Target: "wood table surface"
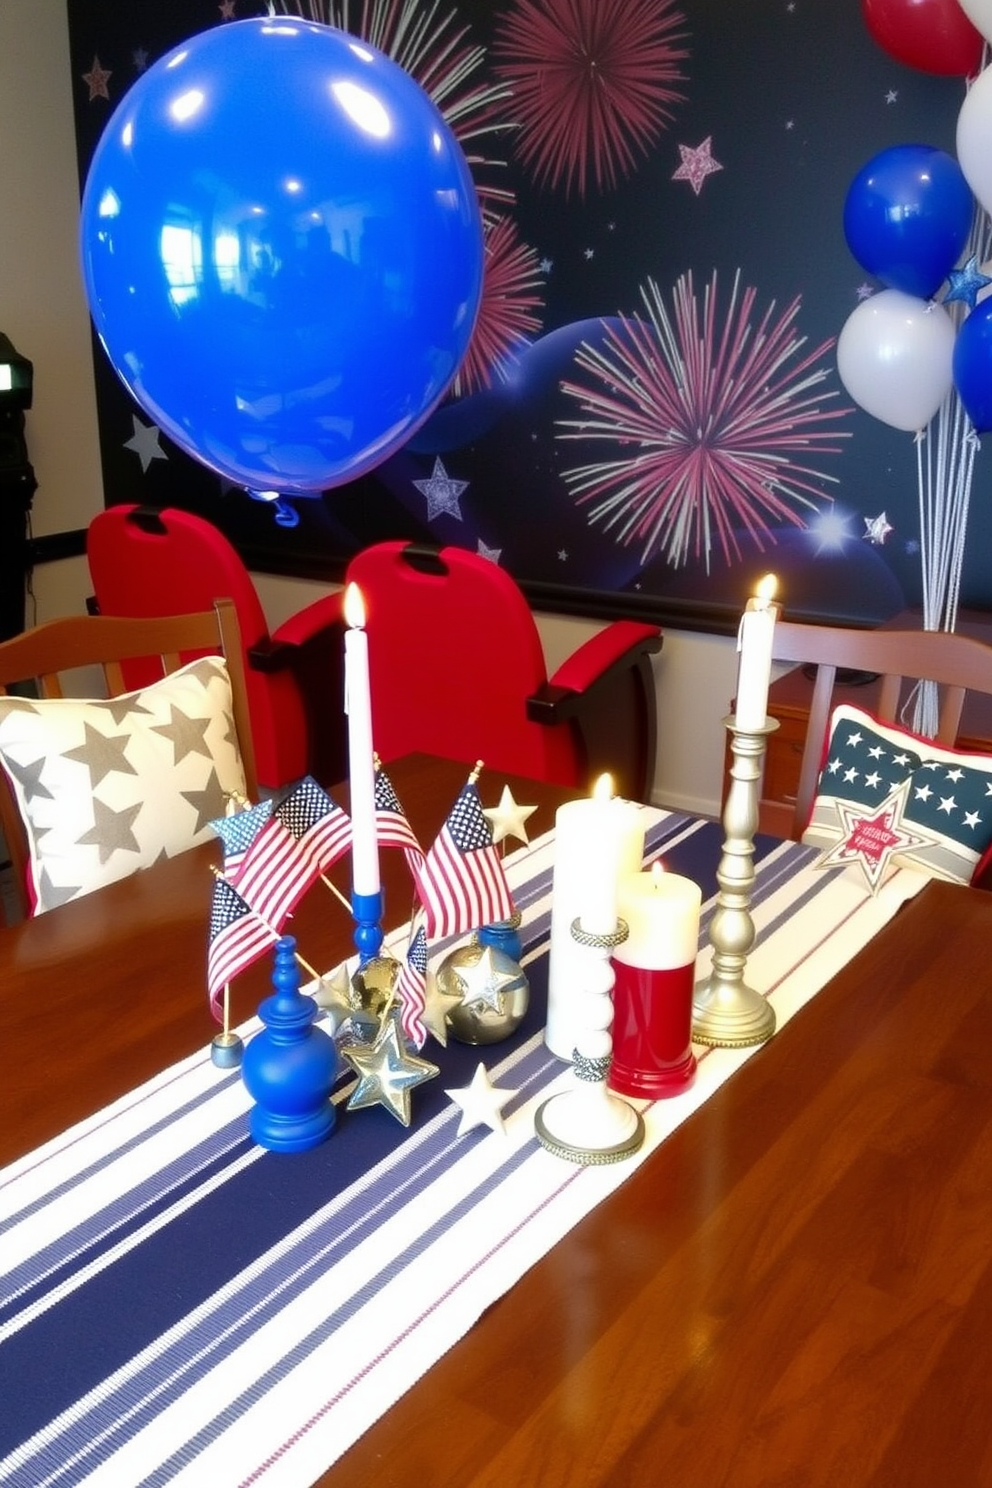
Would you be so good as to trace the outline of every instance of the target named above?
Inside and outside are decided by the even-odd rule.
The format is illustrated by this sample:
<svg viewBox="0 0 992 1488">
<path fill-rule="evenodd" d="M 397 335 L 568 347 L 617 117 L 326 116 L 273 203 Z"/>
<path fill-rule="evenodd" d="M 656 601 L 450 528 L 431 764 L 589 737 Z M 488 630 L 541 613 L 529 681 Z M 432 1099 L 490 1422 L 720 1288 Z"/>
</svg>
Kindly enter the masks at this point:
<svg viewBox="0 0 992 1488">
<path fill-rule="evenodd" d="M 992 894 L 931 883 L 861 954 L 485 1315 L 453 1349 L 319 1480 L 333 1488 L 519 1488 L 581 1488 L 829 1488 L 945 1488 L 992 1484 L 992 1435 L 988 1427 L 992 1326 Z M 154 928 L 184 896 L 156 867 L 163 899 L 141 893 L 122 924 L 97 905 L 85 936 L 69 906 L 51 913 L 50 952 L 33 925 L 0 934 L 2 976 L 0 1143 L 7 1159 L 204 1041 L 211 1029 L 177 989 L 204 923 Z M 390 771 L 412 820 L 442 819 L 460 778 L 419 760 Z M 329 904 L 338 943 L 346 952 L 349 927 Z M 534 832 L 550 824 L 554 793 L 548 793 Z M 141 910 L 154 921 L 146 936 L 136 932 Z"/>
</svg>

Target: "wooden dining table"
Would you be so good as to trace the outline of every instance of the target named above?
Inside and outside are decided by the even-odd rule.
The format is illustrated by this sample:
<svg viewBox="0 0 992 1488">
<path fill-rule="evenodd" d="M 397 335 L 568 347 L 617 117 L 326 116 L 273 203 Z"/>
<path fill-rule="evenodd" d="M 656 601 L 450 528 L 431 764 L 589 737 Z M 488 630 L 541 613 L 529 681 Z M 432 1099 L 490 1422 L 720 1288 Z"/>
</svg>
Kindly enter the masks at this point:
<svg viewBox="0 0 992 1488">
<path fill-rule="evenodd" d="M 319 1481 L 335 1488 L 503 1488 L 507 1485 L 709 1488 L 826 1488 L 877 1485 L 966 1488 L 992 1482 L 992 1437 L 987 1424 L 992 1348 L 992 894 L 931 882 L 817 995 L 481 1318 Z M 202 986 L 211 844 L 0 934 L 0 1161 L 15 1158 L 206 1042 L 213 1031 Z M 391 765 L 391 778 L 422 841 L 437 830 L 466 771 L 422 756 Z M 329 965 L 348 953 L 351 925 L 333 898 L 310 894 L 294 925 L 301 948 Z M 567 791 L 510 779 L 515 798 L 539 806 L 529 825 L 544 831 Z M 239 981 L 237 1016 L 247 1016 L 266 989 L 264 964 Z M 386 864 L 387 903 L 399 921 L 402 875 Z"/>
</svg>

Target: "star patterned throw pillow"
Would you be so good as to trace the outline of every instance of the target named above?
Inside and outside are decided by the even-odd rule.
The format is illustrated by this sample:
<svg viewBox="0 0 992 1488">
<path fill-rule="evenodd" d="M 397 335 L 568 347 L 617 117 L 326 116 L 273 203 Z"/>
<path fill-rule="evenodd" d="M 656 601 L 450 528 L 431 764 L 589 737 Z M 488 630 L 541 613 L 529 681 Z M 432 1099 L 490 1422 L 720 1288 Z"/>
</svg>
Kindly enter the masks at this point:
<svg viewBox="0 0 992 1488">
<path fill-rule="evenodd" d="M 245 782 L 233 719 L 230 683 L 224 659 L 210 655 L 193 662 L 143 689 L 108 700 L 0 698 L 0 763 L 12 786 L 27 832 L 30 857 L 28 890 L 35 915 L 213 837 L 209 822 L 224 814 L 227 792 L 244 792 Z"/>
<path fill-rule="evenodd" d="M 822 770 L 804 842 L 827 849 L 820 865 L 828 868 L 856 862 L 875 890 L 891 863 L 915 867 L 939 877 L 967 884 L 978 876 L 992 847 L 992 757 L 947 748 L 875 719 L 869 714 L 845 703 L 833 711 Z"/>
</svg>

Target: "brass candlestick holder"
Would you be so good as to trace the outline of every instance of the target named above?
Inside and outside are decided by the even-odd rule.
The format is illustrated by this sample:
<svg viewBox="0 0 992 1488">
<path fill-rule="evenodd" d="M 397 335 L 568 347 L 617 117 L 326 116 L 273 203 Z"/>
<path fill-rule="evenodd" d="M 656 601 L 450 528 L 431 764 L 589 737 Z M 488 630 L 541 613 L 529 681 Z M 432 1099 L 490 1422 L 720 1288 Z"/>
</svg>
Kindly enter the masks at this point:
<svg viewBox="0 0 992 1488">
<path fill-rule="evenodd" d="M 709 933 L 713 951 L 711 975 L 694 990 L 692 1037 L 696 1043 L 720 1047 L 743 1047 L 765 1042 L 775 1031 L 775 1012 L 765 997 L 746 984 L 744 977 L 747 957 L 756 936 L 749 906 L 754 882 L 754 837 L 758 823 L 758 792 L 768 735 L 778 727 L 778 720 L 767 718 L 762 728 L 746 732 L 738 730 L 733 716 L 723 720 L 729 732 L 733 761 L 730 771 L 731 780 L 722 818 L 725 836 L 717 877 L 719 891 Z"/>
</svg>

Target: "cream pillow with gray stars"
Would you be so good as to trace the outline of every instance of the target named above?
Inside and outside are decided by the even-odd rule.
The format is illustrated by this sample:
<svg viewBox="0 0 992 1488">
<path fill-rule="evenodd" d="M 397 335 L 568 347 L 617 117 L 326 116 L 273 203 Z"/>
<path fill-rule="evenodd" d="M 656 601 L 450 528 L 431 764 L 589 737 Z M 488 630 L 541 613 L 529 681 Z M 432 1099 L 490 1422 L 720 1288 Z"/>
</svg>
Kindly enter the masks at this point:
<svg viewBox="0 0 992 1488">
<path fill-rule="evenodd" d="M 209 821 L 224 814 L 226 793 L 246 789 L 233 719 L 230 682 L 223 658 L 205 657 L 140 690 L 108 700 L 0 698 L 0 762 L 10 782 L 26 825 L 30 851 L 29 890 L 36 915 L 212 837 Z"/>
</svg>

